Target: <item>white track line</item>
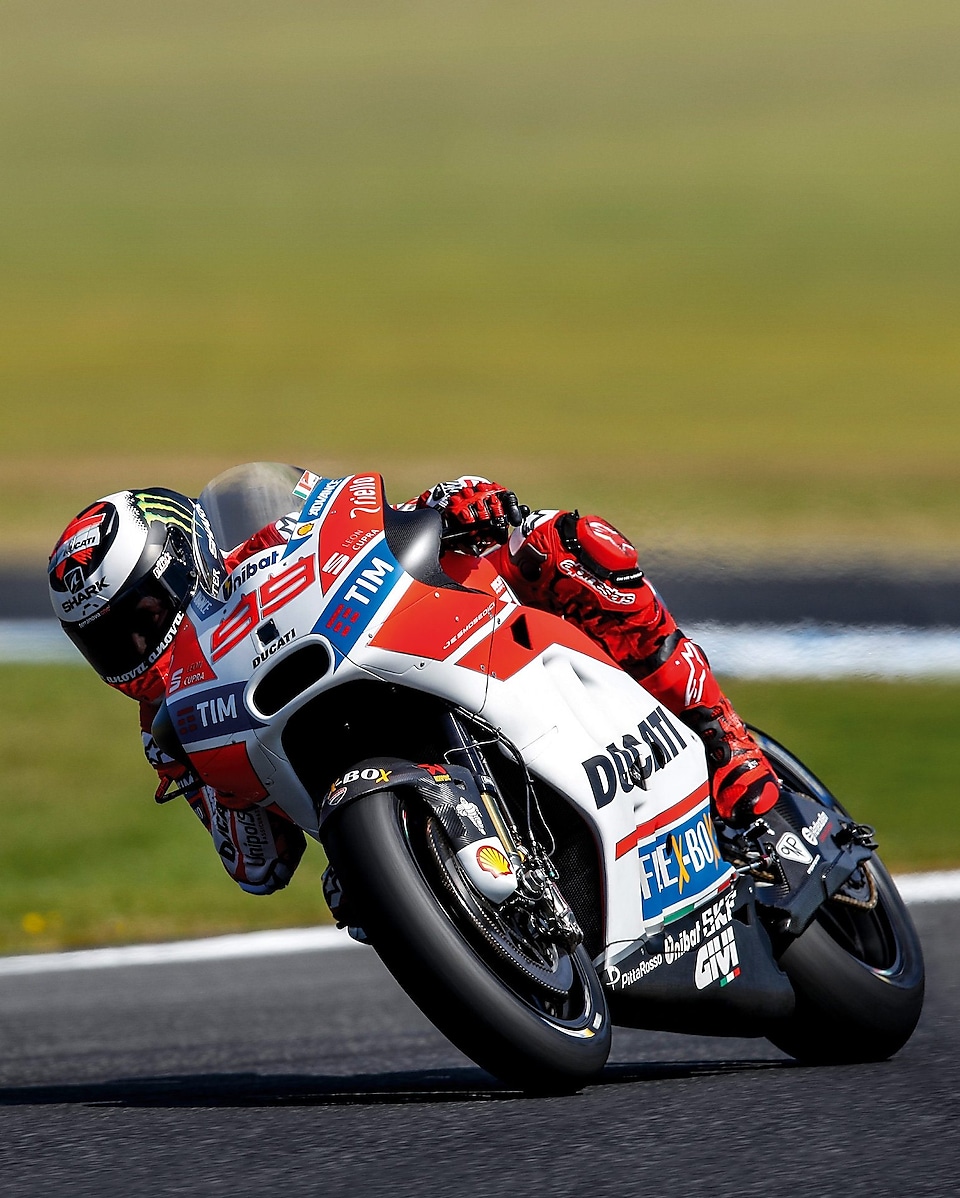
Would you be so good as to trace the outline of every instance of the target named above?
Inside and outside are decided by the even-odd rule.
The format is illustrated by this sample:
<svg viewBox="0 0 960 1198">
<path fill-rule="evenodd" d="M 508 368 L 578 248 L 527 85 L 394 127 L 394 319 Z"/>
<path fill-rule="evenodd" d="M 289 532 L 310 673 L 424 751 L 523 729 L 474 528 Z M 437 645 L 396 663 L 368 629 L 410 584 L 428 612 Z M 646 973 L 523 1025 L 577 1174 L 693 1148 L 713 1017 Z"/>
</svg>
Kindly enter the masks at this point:
<svg viewBox="0 0 960 1198">
<path fill-rule="evenodd" d="M 854 677 L 885 679 L 931 678 L 960 679 L 960 628 L 917 629 L 892 626 L 851 627 L 826 625 L 777 626 L 767 625 L 726 625 L 705 623 L 684 629 L 705 648 L 716 671 L 730 678 L 835 679 Z M 63 634 L 55 619 L 0 620 L 0 662 L 83 664 L 83 658 Z"/>
<path fill-rule="evenodd" d="M 954 870 L 900 875 L 894 879 L 898 889 L 905 902 L 909 905 L 960 900 L 960 870 Z"/>
<path fill-rule="evenodd" d="M 783 626 L 706 624 L 686 629 L 689 635 L 706 649 L 716 673 L 741 679 L 827 680 L 857 677 L 879 679 L 909 679 L 930 678 L 953 679 L 960 677 L 960 628 L 915 629 L 891 626 L 850 627 L 823 625 Z"/>
<path fill-rule="evenodd" d="M 327 926 L 320 927 L 257 932 L 178 942 L 126 946 L 60 953 L 38 954 L 0 958 L 0 977 L 6 976 L 154 964 L 200 962 L 305 952 L 317 952 L 361 947 L 343 931 Z M 960 870 L 898 876 L 894 881 L 908 905 L 960 900 Z"/>
<path fill-rule="evenodd" d="M 39 954 L 0 958 L 0 976 L 20 974 L 92 969 L 134 965 L 212 961 L 289 953 L 325 951 L 333 949 L 362 947 L 344 931 L 328 926 L 265 931 L 167 943 L 134 945 L 59 953 Z"/>
</svg>

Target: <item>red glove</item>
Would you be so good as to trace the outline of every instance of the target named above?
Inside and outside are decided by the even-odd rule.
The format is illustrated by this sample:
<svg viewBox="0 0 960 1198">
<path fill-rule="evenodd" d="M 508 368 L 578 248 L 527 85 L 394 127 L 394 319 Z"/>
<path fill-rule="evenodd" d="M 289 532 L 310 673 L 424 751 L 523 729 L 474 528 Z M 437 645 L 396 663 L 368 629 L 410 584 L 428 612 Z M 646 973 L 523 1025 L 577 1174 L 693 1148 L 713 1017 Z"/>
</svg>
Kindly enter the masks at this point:
<svg viewBox="0 0 960 1198">
<path fill-rule="evenodd" d="M 155 794 L 155 802 L 162 803 L 181 795 L 190 795 L 202 784 L 193 772 L 180 762 L 168 756 L 158 745 L 152 734 L 152 722 L 158 706 L 154 703 L 141 702 L 140 707 L 140 721 L 144 753 L 148 762 L 158 774 L 160 781 Z"/>
<path fill-rule="evenodd" d="M 509 534 L 509 526 L 518 526 L 529 511 L 519 505 L 516 495 L 499 484 L 481 478 L 466 476 L 456 480 L 438 483 L 432 490 L 426 491 L 417 500 L 418 507 L 432 507 L 441 512 L 447 532 L 446 539 L 487 539 L 503 543 Z"/>
</svg>

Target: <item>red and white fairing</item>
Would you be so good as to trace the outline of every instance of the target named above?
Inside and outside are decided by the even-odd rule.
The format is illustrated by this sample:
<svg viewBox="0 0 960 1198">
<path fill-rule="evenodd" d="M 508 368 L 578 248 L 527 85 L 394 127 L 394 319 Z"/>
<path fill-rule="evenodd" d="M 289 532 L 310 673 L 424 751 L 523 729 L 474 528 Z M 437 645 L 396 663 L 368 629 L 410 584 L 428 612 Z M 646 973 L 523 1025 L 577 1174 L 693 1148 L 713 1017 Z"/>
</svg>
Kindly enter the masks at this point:
<svg viewBox="0 0 960 1198">
<path fill-rule="evenodd" d="M 376 679 L 436 695 L 480 715 L 519 749 L 529 769 L 575 803 L 592 828 L 602 864 L 605 937 L 604 965 L 615 964 L 642 936 L 730 885 L 733 874 L 717 853 L 709 811 L 709 787 L 703 746 L 580 630 L 549 613 L 521 606 L 488 559 L 448 553 L 443 569 L 468 590 L 429 586 L 406 572 L 391 551 L 384 534 L 385 495 L 379 474 L 316 480 L 285 546 L 250 557 L 230 575 L 215 598 L 199 593 L 175 642 L 167 703 L 178 734 L 204 780 L 238 802 L 274 803 L 314 837 L 318 831 L 317 808 L 284 756 L 281 737 L 289 717 L 318 695 L 355 679 Z M 257 709 L 257 685 L 280 661 L 312 642 L 324 648 L 332 667 L 276 713 Z"/>
</svg>

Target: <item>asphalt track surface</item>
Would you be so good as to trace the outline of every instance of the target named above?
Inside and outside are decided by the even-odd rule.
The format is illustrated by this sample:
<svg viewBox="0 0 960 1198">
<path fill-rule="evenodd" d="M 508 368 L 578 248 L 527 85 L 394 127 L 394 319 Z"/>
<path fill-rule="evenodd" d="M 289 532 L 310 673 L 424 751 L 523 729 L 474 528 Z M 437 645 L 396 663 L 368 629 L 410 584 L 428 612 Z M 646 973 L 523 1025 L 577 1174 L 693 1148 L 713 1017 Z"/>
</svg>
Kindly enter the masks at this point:
<svg viewBox="0 0 960 1198">
<path fill-rule="evenodd" d="M 371 951 L 341 951 L 208 963 L 142 966 L 0 978 L 0 1195 L 326 1195 L 377 1196 L 522 1194 L 526 1198 L 625 1195 L 953 1195 L 960 1179 L 960 959 L 960 903 L 937 903 L 912 909 L 925 945 L 929 996 L 919 1028 L 906 1048 L 890 1062 L 867 1066 L 799 1068 L 763 1040 L 724 1040 L 618 1030 L 610 1063 L 598 1084 L 570 1097 L 525 1098 L 498 1085 L 453 1049 L 399 991 Z"/>
</svg>

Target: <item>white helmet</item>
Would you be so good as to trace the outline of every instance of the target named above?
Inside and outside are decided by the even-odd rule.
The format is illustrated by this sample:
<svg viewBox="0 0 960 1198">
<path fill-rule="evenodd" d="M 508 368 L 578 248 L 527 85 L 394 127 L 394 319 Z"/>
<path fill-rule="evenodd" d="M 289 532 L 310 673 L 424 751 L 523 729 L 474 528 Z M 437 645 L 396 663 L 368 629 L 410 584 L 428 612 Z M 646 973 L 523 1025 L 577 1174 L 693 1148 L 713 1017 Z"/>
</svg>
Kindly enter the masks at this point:
<svg viewBox="0 0 960 1198">
<path fill-rule="evenodd" d="M 48 568 L 49 590 L 52 606 L 65 632 L 106 682 L 117 685 L 134 681 L 153 666 L 170 645 L 197 584 L 190 543 L 193 503 L 187 496 L 164 488 L 113 493 L 87 507 L 68 525 L 52 553 Z"/>
</svg>

